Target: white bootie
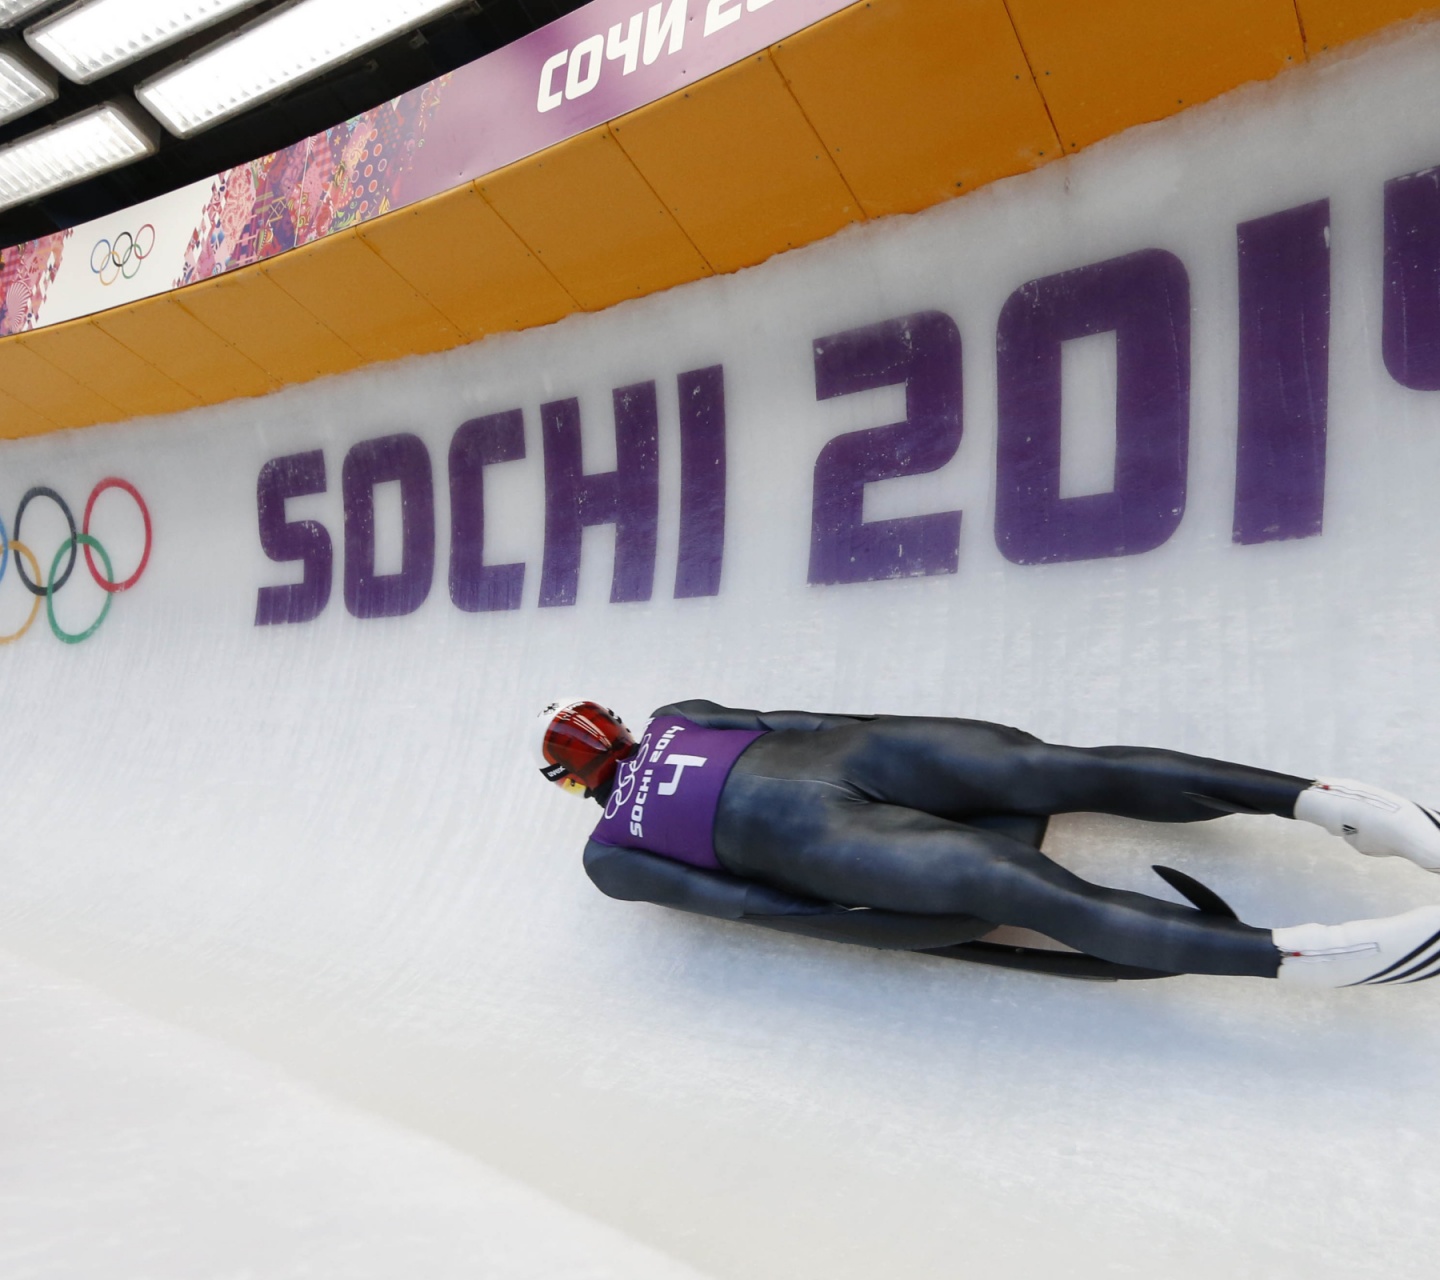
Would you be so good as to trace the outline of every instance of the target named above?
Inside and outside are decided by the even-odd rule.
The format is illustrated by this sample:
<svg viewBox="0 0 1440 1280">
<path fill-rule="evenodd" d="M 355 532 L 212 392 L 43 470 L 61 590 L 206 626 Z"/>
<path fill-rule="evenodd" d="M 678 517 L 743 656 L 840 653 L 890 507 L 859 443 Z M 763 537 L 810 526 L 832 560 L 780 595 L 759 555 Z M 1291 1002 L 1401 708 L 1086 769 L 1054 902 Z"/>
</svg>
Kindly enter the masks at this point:
<svg viewBox="0 0 1440 1280">
<path fill-rule="evenodd" d="M 1296 799 L 1295 818 L 1315 824 L 1344 839 L 1360 852 L 1370 856 L 1402 856 L 1431 872 L 1440 872 L 1440 814 L 1382 789 L 1348 779 L 1318 779 Z"/>
<path fill-rule="evenodd" d="M 1274 945 L 1283 953 L 1278 979 L 1296 985 L 1329 988 L 1363 985 L 1406 984 L 1440 976 L 1440 906 L 1429 906 L 1384 919 L 1353 921 L 1337 925 L 1307 924 L 1273 930 Z"/>
</svg>

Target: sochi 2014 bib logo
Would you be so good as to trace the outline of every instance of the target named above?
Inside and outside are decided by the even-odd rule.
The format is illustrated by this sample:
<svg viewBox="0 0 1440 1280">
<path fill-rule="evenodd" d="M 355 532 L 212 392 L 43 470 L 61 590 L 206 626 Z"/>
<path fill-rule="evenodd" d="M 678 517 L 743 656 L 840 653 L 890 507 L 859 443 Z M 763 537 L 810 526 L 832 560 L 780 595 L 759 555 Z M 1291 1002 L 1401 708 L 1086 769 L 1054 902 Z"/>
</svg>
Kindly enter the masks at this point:
<svg viewBox="0 0 1440 1280">
<path fill-rule="evenodd" d="M 685 725 L 675 724 L 667 727 L 652 747 L 652 732 L 647 732 L 634 753 L 618 768 L 616 782 L 605 808 L 605 818 L 612 819 L 628 809 L 628 828 L 631 836 L 643 839 L 647 805 L 653 794 L 672 797 L 678 793 L 682 776 L 688 768 L 702 768 L 709 762 L 707 757 L 680 754 L 670 750 L 671 746 L 685 731 Z M 660 778 L 654 792 L 651 785 L 657 781 L 656 769 L 666 766 L 672 770 L 668 778 Z"/>
<path fill-rule="evenodd" d="M 640 766 L 644 761 L 650 748 L 652 735 L 648 731 L 632 755 L 617 767 L 615 784 L 605 806 L 604 815 L 605 819 L 613 819 L 629 804 L 638 782 Z"/>
</svg>

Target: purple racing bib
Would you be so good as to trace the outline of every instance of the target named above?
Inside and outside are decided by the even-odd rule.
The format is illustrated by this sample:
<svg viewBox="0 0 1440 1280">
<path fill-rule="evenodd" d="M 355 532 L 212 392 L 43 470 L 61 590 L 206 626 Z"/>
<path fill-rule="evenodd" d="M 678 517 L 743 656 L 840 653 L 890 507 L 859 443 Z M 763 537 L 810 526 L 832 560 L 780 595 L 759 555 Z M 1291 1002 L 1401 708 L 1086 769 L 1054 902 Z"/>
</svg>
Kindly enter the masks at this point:
<svg viewBox="0 0 1440 1280">
<path fill-rule="evenodd" d="M 651 721 L 636 750 L 618 766 L 615 783 L 602 818 L 590 837 L 598 843 L 646 850 L 703 868 L 720 869 L 713 847 L 713 830 L 721 790 L 737 758 L 763 731 L 709 729 L 679 717 L 668 716 Z"/>
</svg>

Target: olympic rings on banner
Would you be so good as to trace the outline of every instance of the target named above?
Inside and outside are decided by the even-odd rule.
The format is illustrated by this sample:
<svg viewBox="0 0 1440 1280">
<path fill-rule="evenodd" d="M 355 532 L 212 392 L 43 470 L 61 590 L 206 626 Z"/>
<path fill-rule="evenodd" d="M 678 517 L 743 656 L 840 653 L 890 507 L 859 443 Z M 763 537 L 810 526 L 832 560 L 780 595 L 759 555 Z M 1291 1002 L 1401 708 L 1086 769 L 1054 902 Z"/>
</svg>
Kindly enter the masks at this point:
<svg viewBox="0 0 1440 1280">
<path fill-rule="evenodd" d="M 100 278 L 100 284 L 107 287 L 121 278 L 133 279 L 143 262 L 153 250 L 157 234 L 153 224 L 146 223 L 136 233 L 122 232 L 112 241 L 103 237 L 93 245 L 90 256 L 90 270 Z"/>
<path fill-rule="evenodd" d="M 48 620 L 53 634 L 64 643 L 77 644 L 87 640 L 102 624 L 113 600 L 113 593 L 107 592 L 101 611 L 89 628 L 80 633 L 70 633 L 63 630 L 56 620 L 54 610 L 54 593 L 46 591 L 45 595 Z M 51 568 L 52 580 L 61 559 L 68 547 L 71 553 L 73 562 L 76 544 L 83 544 L 87 550 L 87 560 L 91 548 L 98 552 L 105 566 L 107 579 L 112 582 L 114 578 L 113 568 L 107 553 L 98 541 L 88 534 L 74 534 L 58 548 Z"/>
<path fill-rule="evenodd" d="M 6 538 L 5 543 L 6 556 L 14 550 L 17 567 L 22 556 L 28 560 L 36 578 L 40 578 L 40 568 L 37 560 L 32 551 L 25 544 Z M 8 635 L 0 636 L 0 646 L 6 645 L 20 638 L 27 632 L 37 616 L 40 605 L 40 598 L 38 594 L 33 600 L 29 615 L 24 623 L 14 632 Z M 4 571 L 0 571 L 2 577 Z"/>
<path fill-rule="evenodd" d="M 70 507 L 55 490 L 45 486 L 34 486 L 24 494 L 18 507 L 11 538 L 0 519 L 0 581 L 6 575 L 12 549 L 18 578 L 35 598 L 28 619 L 15 633 L 0 637 L 0 644 L 9 643 L 24 634 L 35 620 L 43 596 L 52 632 L 65 643 L 77 644 L 91 637 L 105 619 L 114 596 L 135 586 L 147 568 L 154 535 L 148 505 L 132 483 L 112 475 L 101 480 L 91 492 L 85 506 L 82 526 L 78 530 Z M 137 503 L 144 526 L 144 546 L 137 566 L 131 576 L 117 582 L 112 562 L 104 546 L 90 533 L 91 520 L 99 497 L 109 489 L 123 490 Z M 81 546 L 90 575 L 105 594 L 105 602 L 94 622 L 82 632 L 67 632 L 56 621 L 53 598 L 71 577 Z M 38 497 L 48 498 L 58 506 L 70 529 L 67 537 L 60 543 L 51 566 L 48 586 L 44 582 L 37 557 L 19 538 L 22 521 L 29 504 Z M 103 564 L 103 572 L 95 561 L 95 552 Z M 61 563 L 68 553 L 69 559 L 61 572 Z M 28 574 L 23 563 L 30 565 Z"/>
</svg>

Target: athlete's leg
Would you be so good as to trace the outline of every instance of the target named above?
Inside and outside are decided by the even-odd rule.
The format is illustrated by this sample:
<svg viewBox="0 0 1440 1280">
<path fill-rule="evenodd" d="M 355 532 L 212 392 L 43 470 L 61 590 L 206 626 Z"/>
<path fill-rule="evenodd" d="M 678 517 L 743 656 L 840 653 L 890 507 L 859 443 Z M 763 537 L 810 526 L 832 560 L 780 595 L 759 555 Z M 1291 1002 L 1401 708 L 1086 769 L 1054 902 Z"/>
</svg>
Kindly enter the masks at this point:
<svg viewBox="0 0 1440 1280">
<path fill-rule="evenodd" d="M 1295 801 L 1311 780 L 1223 761 L 1153 748 L 1126 746 L 1080 748 L 1048 744 L 1018 730 L 985 722 L 921 718 L 882 717 L 870 722 L 810 735 L 771 735 L 788 740 L 774 745 L 809 759 L 815 775 L 851 784 L 868 797 L 952 818 L 985 811 L 1043 814 L 1087 811 L 1162 822 L 1190 822 L 1215 818 L 1226 812 L 1254 812 L 1293 817 Z"/>
<path fill-rule="evenodd" d="M 992 922 L 1030 928 L 1090 954 L 1121 963 L 1166 971 L 1275 977 L 1281 958 L 1269 932 L 1136 893 L 1098 887 L 1068 872 L 1030 846 L 999 833 L 970 828 L 909 809 L 849 799 L 834 791 L 824 795 L 815 784 L 781 784 L 746 776 L 727 785 L 716 830 L 717 854 L 730 871 L 796 892 L 852 906 L 868 906 L 915 914 L 971 914 Z"/>
<path fill-rule="evenodd" d="M 1231 812 L 1271 814 L 1318 824 L 1368 855 L 1403 857 L 1432 872 L 1440 872 L 1440 812 L 1368 784 L 1344 779 L 1310 779 L 1167 750 L 1132 746 L 1081 748 L 1045 743 L 1017 730 L 981 722 L 883 717 L 867 723 L 807 736 L 814 742 L 827 738 L 848 745 L 843 759 L 830 754 L 825 764 L 843 766 L 843 776 L 868 797 L 902 804 L 944 817 L 965 818 L 978 807 L 1024 814 L 1048 814 L 1088 811 L 1162 822 L 1198 822 Z"/>
<path fill-rule="evenodd" d="M 1098 812 L 1158 822 L 1187 822 L 1207 820 L 1229 812 L 1258 813 L 1293 818 L 1296 800 L 1312 780 L 1225 761 L 1154 748 L 1130 746 L 1075 747 L 1038 743 L 1027 748 L 1015 780 L 1016 793 L 1048 807 L 1046 812 Z"/>
</svg>

